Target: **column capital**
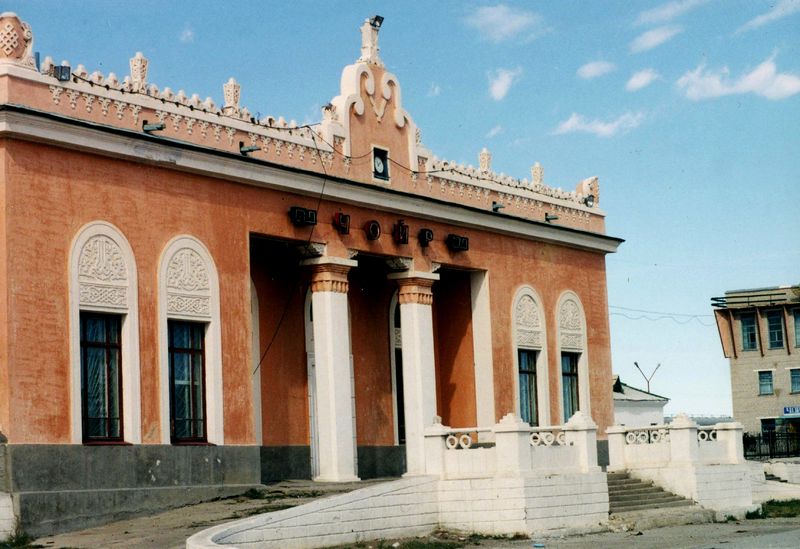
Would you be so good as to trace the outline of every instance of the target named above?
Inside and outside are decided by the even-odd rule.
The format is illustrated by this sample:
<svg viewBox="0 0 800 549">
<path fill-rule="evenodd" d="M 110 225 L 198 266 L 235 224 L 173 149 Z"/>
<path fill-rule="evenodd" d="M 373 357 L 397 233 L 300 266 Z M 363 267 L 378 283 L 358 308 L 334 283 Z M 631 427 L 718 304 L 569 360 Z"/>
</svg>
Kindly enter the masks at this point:
<svg viewBox="0 0 800 549">
<path fill-rule="evenodd" d="M 301 265 L 311 267 L 311 293 L 322 292 L 347 293 L 349 288 L 347 275 L 351 268 L 357 266 L 357 261 L 342 258 L 332 257 L 319 257 L 302 261 Z"/>
<path fill-rule="evenodd" d="M 428 278 L 411 277 L 409 278 L 401 278 L 397 279 L 399 287 L 398 298 L 400 305 L 408 303 L 426 305 L 432 305 L 433 299 L 432 290 L 432 286 L 435 280 Z"/>
</svg>

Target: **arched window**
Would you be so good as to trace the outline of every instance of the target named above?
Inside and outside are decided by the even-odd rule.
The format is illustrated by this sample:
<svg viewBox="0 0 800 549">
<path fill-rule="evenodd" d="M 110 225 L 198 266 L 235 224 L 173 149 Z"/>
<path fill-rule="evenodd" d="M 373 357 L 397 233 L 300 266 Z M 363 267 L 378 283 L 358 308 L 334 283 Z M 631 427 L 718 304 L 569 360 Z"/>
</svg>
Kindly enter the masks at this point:
<svg viewBox="0 0 800 549">
<path fill-rule="evenodd" d="M 159 271 L 159 310 L 161 423 L 163 443 L 207 442 L 217 444 L 223 444 L 222 372 L 218 276 L 213 260 L 203 244 L 191 236 L 179 236 L 170 241 L 162 255 Z"/>
<path fill-rule="evenodd" d="M 518 410 L 521 418 L 533 426 L 549 424 L 549 399 L 547 367 L 545 323 L 540 300 L 534 289 L 529 286 L 524 286 L 516 292 L 513 304 L 513 329 Z"/>
<path fill-rule="evenodd" d="M 70 336 L 71 358 L 71 426 L 73 443 L 90 442 L 141 442 L 138 304 L 136 263 L 129 243 L 117 228 L 107 222 L 97 221 L 84 226 L 78 233 L 73 243 L 70 258 Z"/>
<path fill-rule="evenodd" d="M 590 413 L 589 393 L 588 364 L 585 314 L 579 298 L 574 292 L 568 291 L 561 295 L 558 303 L 557 312 L 558 339 L 561 388 L 561 404 L 563 421 L 567 422 L 578 409 Z"/>
</svg>

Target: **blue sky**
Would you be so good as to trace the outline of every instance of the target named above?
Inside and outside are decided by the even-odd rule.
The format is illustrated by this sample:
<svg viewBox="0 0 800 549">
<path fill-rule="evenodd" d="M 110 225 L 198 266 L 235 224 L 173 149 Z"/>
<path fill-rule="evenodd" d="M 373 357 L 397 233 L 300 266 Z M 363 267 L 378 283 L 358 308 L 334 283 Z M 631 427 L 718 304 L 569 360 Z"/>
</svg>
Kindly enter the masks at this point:
<svg viewBox="0 0 800 549">
<path fill-rule="evenodd" d="M 128 59 L 141 50 L 150 60 L 149 82 L 221 101 L 223 83 L 232 75 L 242 84 L 242 104 L 255 113 L 309 122 L 320 120 L 319 108 L 337 93 L 341 69 L 359 56 L 361 20 L 376 13 L 385 17 L 380 39 L 382 59 L 402 84 L 404 105 L 421 129 L 424 143 L 440 157 L 475 165 L 482 146 L 492 150 L 494 170 L 518 177 L 530 177 L 530 166 L 537 160 L 545 167 L 545 183 L 571 190 L 580 179 L 598 174 L 608 233 L 628 240 L 607 262 L 614 370 L 628 383 L 644 386 L 632 363 L 636 361 L 648 371 L 661 363 L 650 389 L 672 399 L 666 411 L 714 414 L 731 412 L 728 368 L 711 315 L 709 298 L 730 289 L 800 283 L 800 225 L 796 207 L 800 174 L 800 0 L 679 0 L 667 2 L 478 2 L 252 1 L 224 2 L 88 1 L 8 1 L 3 9 L 17 12 L 33 29 L 37 52 L 122 77 L 128 73 Z"/>
</svg>

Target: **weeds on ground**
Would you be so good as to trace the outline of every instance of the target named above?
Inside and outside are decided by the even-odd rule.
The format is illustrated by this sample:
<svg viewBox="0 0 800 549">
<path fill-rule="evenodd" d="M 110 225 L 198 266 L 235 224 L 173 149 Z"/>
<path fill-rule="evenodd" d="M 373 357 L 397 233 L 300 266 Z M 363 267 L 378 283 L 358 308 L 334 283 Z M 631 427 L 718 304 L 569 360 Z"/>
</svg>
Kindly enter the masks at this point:
<svg viewBox="0 0 800 549">
<path fill-rule="evenodd" d="M 34 538 L 25 532 L 22 528 L 18 518 L 15 524 L 14 532 L 8 536 L 5 540 L 0 542 L 0 549 L 26 549 L 41 548 L 45 546 L 33 544 Z"/>
<path fill-rule="evenodd" d="M 800 500 L 796 500 L 781 501 L 771 500 L 763 503 L 759 509 L 747 513 L 745 518 L 750 519 L 781 518 L 788 518 L 800 516 Z"/>
</svg>

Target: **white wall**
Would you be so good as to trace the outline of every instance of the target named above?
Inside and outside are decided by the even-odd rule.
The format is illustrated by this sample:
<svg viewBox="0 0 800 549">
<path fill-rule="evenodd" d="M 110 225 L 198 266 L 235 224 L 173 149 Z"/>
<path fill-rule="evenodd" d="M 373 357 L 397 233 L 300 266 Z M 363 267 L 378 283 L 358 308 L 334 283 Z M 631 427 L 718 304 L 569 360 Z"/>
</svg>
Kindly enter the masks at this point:
<svg viewBox="0 0 800 549">
<path fill-rule="evenodd" d="M 664 424 L 663 410 L 666 402 L 644 401 L 626 401 L 614 400 L 614 424 L 629 427 L 645 427 L 654 424 Z"/>
</svg>

